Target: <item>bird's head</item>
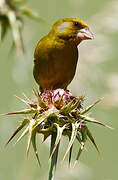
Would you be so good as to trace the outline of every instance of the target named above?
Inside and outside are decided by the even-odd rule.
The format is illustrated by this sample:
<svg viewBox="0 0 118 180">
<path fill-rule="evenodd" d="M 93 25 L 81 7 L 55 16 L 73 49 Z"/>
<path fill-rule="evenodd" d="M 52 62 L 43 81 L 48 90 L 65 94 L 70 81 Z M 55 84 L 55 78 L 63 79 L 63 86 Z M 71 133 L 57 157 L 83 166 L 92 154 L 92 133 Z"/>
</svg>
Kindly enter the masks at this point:
<svg viewBox="0 0 118 180">
<path fill-rule="evenodd" d="M 51 33 L 56 34 L 54 35 L 60 39 L 66 40 L 70 40 L 74 42 L 78 45 L 82 40 L 93 39 L 93 35 L 89 28 L 82 20 L 74 18 L 63 18 L 65 19 L 61 19 L 56 22 L 52 27 Z"/>
</svg>

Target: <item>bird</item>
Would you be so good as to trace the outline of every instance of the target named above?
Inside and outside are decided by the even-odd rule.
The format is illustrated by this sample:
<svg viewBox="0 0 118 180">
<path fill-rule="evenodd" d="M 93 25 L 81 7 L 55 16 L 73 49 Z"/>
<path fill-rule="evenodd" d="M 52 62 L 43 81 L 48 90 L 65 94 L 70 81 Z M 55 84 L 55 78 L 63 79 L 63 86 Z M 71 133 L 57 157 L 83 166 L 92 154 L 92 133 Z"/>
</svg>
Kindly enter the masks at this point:
<svg viewBox="0 0 118 180">
<path fill-rule="evenodd" d="M 63 18 L 65 19 L 60 19 L 52 25 L 52 27 L 49 33 L 42 38 L 38 43 L 35 50 L 34 55 L 34 64 L 33 73 L 35 81 L 36 81 L 40 88 L 41 93 L 42 92 L 46 90 L 64 89 L 65 90 L 71 82 L 73 80 L 76 70 L 79 54 L 78 49 L 78 45 L 84 40 L 90 40 L 94 38 L 92 32 L 89 28 L 86 23 L 81 20 L 77 18 Z"/>
</svg>

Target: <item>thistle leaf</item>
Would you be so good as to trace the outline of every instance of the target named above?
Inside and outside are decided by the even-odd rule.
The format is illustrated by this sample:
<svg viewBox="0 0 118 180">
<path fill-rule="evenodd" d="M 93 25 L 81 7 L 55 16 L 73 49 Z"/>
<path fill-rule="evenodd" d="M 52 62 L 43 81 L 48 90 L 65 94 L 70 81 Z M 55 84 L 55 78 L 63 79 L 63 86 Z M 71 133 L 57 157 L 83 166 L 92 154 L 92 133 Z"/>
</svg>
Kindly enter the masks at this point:
<svg viewBox="0 0 118 180">
<path fill-rule="evenodd" d="M 75 99 L 74 97 L 74 99 L 62 108 L 61 107 L 60 114 L 64 114 L 65 115 L 70 113 L 71 111 L 71 107 L 73 103 L 73 102 Z"/>
<path fill-rule="evenodd" d="M 99 154 L 100 154 L 100 152 L 98 148 L 92 135 L 89 129 L 87 127 L 87 135 L 95 147 Z"/>
<path fill-rule="evenodd" d="M 97 124 L 108 128 L 113 129 L 113 128 L 100 122 L 100 121 L 95 120 L 92 118 L 88 116 L 83 115 L 79 115 L 80 118 L 88 122 L 96 123 Z"/>
<path fill-rule="evenodd" d="M 81 145 L 79 149 L 79 152 L 78 153 L 73 167 L 75 167 L 76 163 L 77 163 L 82 152 L 84 148 L 86 140 L 87 140 L 87 128 L 88 127 L 84 126 L 81 128 L 81 132 L 82 138 Z"/>
<path fill-rule="evenodd" d="M 22 6 L 20 9 L 23 14 L 27 16 L 36 20 L 40 20 L 41 18 L 38 13 L 35 12 L 28 8 L 29 7 Z"/>
<path fill-rule="evenodd" d="M 34 130 L 36 127 L 40 127 L 41 123 L 46 119 L 45 115 L 43 116 L 42 116 L 37 119 L 36 118 L 35 124 L 33 128 Z"/>
<path fill-rule="evenodd" d="M 73 168 L 75 167 L 78 161 L 83 150 L 85 145 L 83 141 L 81 144 L 81 148 L 80 146 L 79 151 L 77 155 L 76 159 L 74 163 Z"/>
<path fill-rule="evenodd" d="M 82 115 L 86 113 L 93 107 L 97 104 L 102 100 L 102 98 L 98 100 L 97 101 L 86 108 L 82 111 L 81 112 L 80 114 Z"/>
<path fill-rule="evenodd" d="M 69 142 L 68 147 L 62 161 L 64 161 L 64 160 L 72 145 L 76 137 L 77 133 L 77 129 L 79 125 L 79 123 L 74 123 L 76 124 L 72 123 L 72 130 L 71 137 Z"/>
<path fill-rule="evenodd" d="M 14 11 L 10 10 L 9 10 L 7 15 L 9 22 L 9 23 L 11 27 L 14 41 L 16 47 L 19 52 L 24 52 L 24 47 L 21 35 L 21 31 L 20 28 L 21 30 L 21 25 L 19 26 L 20 23 L 18 22 L 19 20 L 18 21 Z"/>
<path fill-rule="evenodd" d="M 69 151 L 69 167 L 71 163 L 72 153 L 73 145 L 72 145 Z"/>
<path fill-rule="evenodd" d="M 26 120 L 25 118 L 17 128 L 10 138 L 9 139 L 5 145 L 5 146 L 9 144 L 9 143 L 20 130 L 29 122 L 29 119 L 27 117 Z"/>
<path fill-rule="evenodd" d="M 49 26 L 50 24 L 42 18 L 40 16 L 37 12 L 35 12 L 28 8 L 24 6 L 20 8 L 20 11 L 25 15 L 30 18 L 35 19 L 33 20 L 37 20 L 42 23 Z"/>
<path fill-rule="evenodd" d="M 0 24 L 1 26 L 1 41 L 3 41 L 7 32 L 7 31 L 9 27 L 7 22 L 3 22 Z"/>
<path fill-rule="evenodd" d="M 33 108 L 29 108 L 31 109 L 25 109 L 20 111 L 5 113 L 7 114 L 1 114 L 4 115 L 8 115 L 21 114 L 32 114 L 37 112 L 37 110 Z"/>
<path fill-rule="evenodd" d="M 54 153 L 57 147 L 57 146 L 59 143 L 62 136 L 63 130 L 64 130 L 66 126 L 65 125 L 62 127 L 58 127 L 60 126 L 56 123 L 52 124 L 56 127 L 57 131 L 57 135 L 54 147 L 51 153 L 50 158 L 52 158 L 52 156 Z"/>
<path fill-rule="evenodd" d="M 71 110 L 78 108 L 81 103 L 83 100 L 85 96 L 86 95 L 81 95 L 83 96 L 80 96 L 76 103 L 71 107 Z"/>
<path fill-rule="evenodd" d="M 22 93 L 25 98 L 26 98 L 30 105 L 31 104 L 33 103 L 31 99 L 24 94 L 26 93 Z"/>
<path fill-rule="evenodd" d="M 38 91 L 33 88 L 33 91 L 38 100 L 39 106 L 44 109 L 48 108 L 47 107 L 43 100 L 41 98 Z"/>
<path fill-rule="evenodd" d="M 38 154 L 36 144 L 36 131 L 33 131 L 32 136 L 32 143 L 35 154 L 38 161 L 38 164 L 41 166 L 40 160 Z"/>
<path fill-rule="evenodd" d="M 21 98 L 15 95 L 16 99 L 17 98 L 24 103 L 30 107 L 29 102 L 28 102 Z"/>
<path fill-rule="evenodd" d="M 56 149 L 56 156 L 55 167 L 55 171 L 56 169 L 58 157 L 59 148 L 60 144 L 60 140 L 59 142 Z"/>
<path fill-rule="evenodd" d="M 18 6 L 22 4 L 23 2 L 24 4 L 24 0 L 12 0 L 14 1 L 10 1 L 10 4 L 13 6 Z"/>
<path fill-rule="evenodd" d="M 28 135 L 29 129 L 29 125 L 23 132 L 21 135 L 17 140 L 15 144 L 17 144 L 27 133 Z"/>
<path fill-rule="evenodd" d="M 85 143 L 87 139 L 87 126 L 83 125 L 85 126 L 82 126 L 82 128 L 80 130 L 82 138 L 82 142 L 84 142 Z"/>
<path fill-rule="evenodd" d="M 80 142 L 78 143 L 82 144 L 82 141 L 79 133 L 77 131 L 76 139 Z"/>
<path fill-rule="evenodd" d="M 30 119 L 29 128 L 29 134 L 27 147 L 26 154 L 28 158 L 28 156 L 30 147 L 32 138 L 33 128 L 33 127 L 36 122 L 33 118 L 31 121 Z"/>
<path fill-rule="evenodd" d="M 44 135 L 43 142 L 52 134 L 50 133 L 45 133 Z"/>
<path fill-rule="evenodd" d="M 32 102 L 31 103 L 31 99 L 29 103 L 29 99 L 27 99 L 28 101 L 25 100 L 15 95 L 15 97 L 22 101 L 24 103 L 28 106 L 30 107 L 28 108 L 32 108 L 37 109 L 37 105 Z M 27 98 L 29 97 L 24 96 Z"/>
</svg>

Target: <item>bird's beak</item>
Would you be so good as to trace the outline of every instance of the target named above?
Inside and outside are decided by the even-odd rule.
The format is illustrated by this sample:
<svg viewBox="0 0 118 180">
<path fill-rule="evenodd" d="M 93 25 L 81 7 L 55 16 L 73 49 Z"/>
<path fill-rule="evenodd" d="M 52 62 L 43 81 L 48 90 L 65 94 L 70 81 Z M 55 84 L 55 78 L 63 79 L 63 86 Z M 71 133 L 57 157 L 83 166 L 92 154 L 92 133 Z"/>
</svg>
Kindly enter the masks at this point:
<svg viewBox="0 0 118 180">
<path fill-rule="evenodd" d="M 93 34 L 88 27 L 86 27 L 84 28 L 79 30 L 77 34 L 77 37 L 83 40 L 91 39 L 91 41 L 94 37 Z"/>
</svg>

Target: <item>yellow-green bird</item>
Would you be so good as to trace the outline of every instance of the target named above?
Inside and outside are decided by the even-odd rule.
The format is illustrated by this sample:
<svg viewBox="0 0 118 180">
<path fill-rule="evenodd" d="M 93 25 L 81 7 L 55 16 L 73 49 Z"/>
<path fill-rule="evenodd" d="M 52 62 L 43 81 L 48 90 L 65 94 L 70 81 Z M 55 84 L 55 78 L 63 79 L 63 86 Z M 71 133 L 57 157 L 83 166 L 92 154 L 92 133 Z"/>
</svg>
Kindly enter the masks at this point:
<svg viewBox="0 0 118 180">
<path fill-rule="evenodd" d="M 47 90 L 50 89 L 55 89 L 59 88 L 66 89 L 67 87 L 73 79 L 75 74 L 78 58 L 78 50 L 77 46 L 84 40 L 91 39 L 93 39 L 93 35 L 89 28 L 88 27 L 82 20 L 74 18 L 65 18 L 57 21 L 52 27 L 51 31 L 44 37 L 39 41 L 35 50 L 34 57 L 34 65 L 33 74 L 36 81 L 40 87 L 41 91 Z"/>
</svg>

